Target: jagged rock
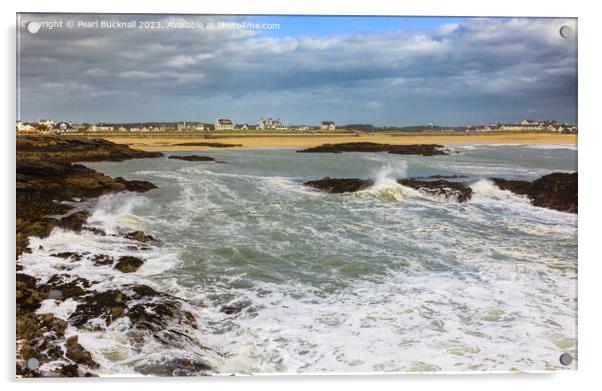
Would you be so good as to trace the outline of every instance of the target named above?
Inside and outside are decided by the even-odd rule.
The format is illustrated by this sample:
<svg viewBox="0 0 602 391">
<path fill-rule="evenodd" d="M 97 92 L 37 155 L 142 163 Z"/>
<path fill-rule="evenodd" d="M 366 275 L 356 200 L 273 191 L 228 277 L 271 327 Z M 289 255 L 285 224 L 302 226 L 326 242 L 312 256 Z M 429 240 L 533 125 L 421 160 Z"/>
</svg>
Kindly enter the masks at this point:
<svg viewBox="0 0 602 391">
<path fill-rule="evenodd" d="M 69 316 L 69 323 L 79 328 L 88 327 L 89 320 L 101 319 L 105 321 L 108 326 L 111 323 L 116 319 L 124 316 L 124 310 L 127 304 L 128 298 L 125 294 L 118 290 L 110 290 L 103 292 L 95 292 L 85 297 L 83 302 L 77 305 L 76 310 Z"/>
<path fill-rule="evenodd" d="M 188 155 L 182 156 L 176 155 L 172 155 L 167 158 L 169 159 L 181 160 L 188 161 L 215 161 L 215 159 L 210 157 L 197 155 Z"/>
<path fill-rule="evenodd" d="M 123 256 L 118 259 L 116 264 L 114 268 L 124 273 L 129 273 L 134 272 L 140 268 L 145 262 L 141 259 L 136 257 L 128 256 Z"/>
<path fill-rule="evenodd" d="M 472 189 L 464 183 L 456 182 L 452 182 L 444 180 L 424 181 L 412 179 L 401 179 L 396 181 L 403 186 L 410 187 L 428 194 L 453 198 L 459 202 L 464 202 L 470 200 L 472 195 Z M 322 179 L 304 182 L 304 185 L 316 189 L 326 191 L 332 193 L 343 193 L 360 191 L 369 188 L 375 184 L 371 179 L 347 178 L 334 178 L 326 177 Z"/>
<path fill-rule="evenodd" d="M 179 358 L 172 359 L 167 359 L 159 362 L 140 365 L 134 368 L 137 372 L 145 375 L 166 376 L 195 376 L 207 374 L 213 369 L 207 364 L 199 359 Z"/>
<path fill-rule="evenodd" d="M 62 228 L 78 232 L 82 229 L 83 224 L 84 224 L 91 213 L 85 210 L 83 211 L 79 211 L 71 214 L 60 219 L 59 223 L 57 225 Z"/>
<path fill-rule="evenodd" d="M 325 144 L 319 146 L 297 151 L 297 152 L 310 153 L 330 153 L 353 152 L 387 152 L 392 154 L 409 155 L 417 155 L 428 156 L 443 155 L 447 154 L 443 149 L 444 145 L 432 144 L 417 144 L 403 145 L 383 144 L 368 142 L 355 142 L 351 143 Z"/>
<path fill-rule="evenodd" d="M 114 260 L 112 257 L 104 254 L 97 254 L 91 257 L 91 259 L 94 265 L 98 266 L 109 265 L 113 264 Z"/>
<path fill-rule="evenodd" d="M 465 202 L 470 200 L 472 196 L 472 189 L 468 186 L 459 182 L 452 182 L 444 180 L 424 181 L 412 179 L 401 179 L 396 181 L 403 186 L 407 186 L 425 193 L 432 195 L 455 199 L 458 202 Z"/>
<path fill-rule="evenodd" d="M 161 153 L 134 150 L 125 145 L 115 144 L 105 140 L 97 139 L 72 138 L 61 136 L 53 137 L 34 136 L 17 138 L 16 186 L 17 222 L 17 258 L 27 249 L 29 236 L 47 237 L 56 225 L 68 229 L 80 230 L 88 216 L 85 211 L 76 212 L 59 220 L 46 216 L 53 215 L 63 215 L 69 212 L 73 207 L 62 202 L 97 197 L 107 193 L 126 190 L 135 191 L 147 191 L 156 187 L 148 181 L 128 181 L 122 178 L 114 179 L 82 165 L 72 163 L 76 161 L 121 161 L 126 159 L 160 157 Z"/>
<path fill-rule="evenodd" d="M 85 365 L 92 368 L 96 368 L 100 365 L 92 359 L 91 353 L 81 346 L 78 342 L 78 336 L 72 336 L 67 339 L 65 344 L 66 350 L 66 357 L 74 361 L 75 363 Z"/>
<path fill-rule="evenodd" d="M 366 189 L 373 186 L 374 182 L 371 180 L 367 180 L 355 178 L 334 178 L 326 177 L 322 179 L 304 182 L 304 185 L 316 189 L 333 193 L 339 193 L 354 192 Z"/>
<path fill-rule="evenodd" d="M 525 195 L 533 205 L 550 209 L 571 213 L 578 213 L 578 174 L 576 173 L 553 173 L 542 177 L 532 182 L 516 180 L 508 180 L 500 178 L 490 178 L 501 190 L 508 190 L 516 194 Z"/>
<path fill-rule="evenodd" d="M 46 284 L 50 289 L 60 291 L 62 300 L 80 297 L 87 293 L 87 289 L 93 284 L 89 281 L 80 277 L 75 277 L 65 274 L 56 274 L 49 278 Z"/>
<path fill-rule="evenodd" d="M 154 189 L 158 187 L 152 183 L 147 181 L 135 180 L 127 180 L 121 177 L 116 177 L 115 181 L 124 185 L 126 190 L 134 192 L 145 192 Z"/>
<path fill-rule="evenodd" d="M 59 258 L 66 259 L 73 261 L 81 261 L 82 257 L 86 254 L 82 254 L 73 252 L 63 252 L 59 253 L 55 253 L 51 254 L 51 256 Z"/>
<path fill-rule="evenodd" d="M 157 242 L 157 241 L 154 237 L 150 235 L 146 235 L 143 231 L 134 231 L 129 233 L 125 235 L 125 238 L 132 240 L 136 240 L 137 241 L 146 243 L 147 242 Z"/>
<path fill-rule="evenodd" d="M 32 312 L 38 309 L 41 305 L 41 301 L 45 300 L 47 296 L 47 293 L 37 288 L 37 279 L 26 274 L 20 273 L 16 273 L 16 302 L 17 320 L 20 315 L 28 312 Z"/>
</svg>

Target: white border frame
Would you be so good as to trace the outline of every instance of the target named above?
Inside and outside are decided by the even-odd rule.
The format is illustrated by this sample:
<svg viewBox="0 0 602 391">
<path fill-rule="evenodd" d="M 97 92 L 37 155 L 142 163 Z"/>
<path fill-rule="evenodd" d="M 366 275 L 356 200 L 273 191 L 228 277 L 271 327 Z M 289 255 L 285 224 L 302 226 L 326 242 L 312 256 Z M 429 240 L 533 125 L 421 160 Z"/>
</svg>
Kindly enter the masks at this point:
<svg viewBox="0 0 602 391">
<path fill-rule="evenodd" d="M 600 15 L 595 12 L 595 2 L 550 0 L 543 2 L 529 2 L 522 0 L 487 1 L 447 0 L 396 1 L 392 0 L 305 0 L 301 2 L 226 0 L 218 2 L 194 2 L 183 0 L 128 2 L 117 0 L 75 2 L 67 0 L 22 0 L 13 4 L 2 3 L 3 60 L 1 64 L 4 91 L 1 95 L 3 156 L 2 228 L 4 293 L 2 303 L 3 315 L 1 339 L 2 355 L 2 378 L 10 388 L 15 386 L 26 389 L 58 388 L 62 390 L 87 388 L 100 390 L 117 383 L 142 383 L 144 387 L 162 389 L 169 384 L 177 384 L 178 388 L 208 387 L 223 389 L 255 389 L 268 390 L 285 388 L 302 389 L 309 387 L 344 387 L 352 390 L 374 385 L 386 389 L 396 389 L 417 386 L 433 389 L 442 387 L 469 390 L 505 390 L 509 388 L 546 387 L 547 390 L 587 388 L 589 383 L 599 384 L 600 342 L 599 330 L 602 318 L 599 303 L 602 259 L 599 255 L 598 237 L 600 210 L 599 160 L 602 131 L 599 118 L 600 70 L 602 66 L 599 53 Z M 14 357 L 15 341 L 14 302 L 15 282 L 14 278 L 15 208 L 15 131 L 15 16 L 15 12 L 100 12 L 139 13 L 270 14 L 389 15 L 452 16 L 521 16 L 578 17 L 579 35 L 579 173 L 580 177 L 579 252 L 579 370 L 562 372 L 555 375 L 536 374 L 522 375 L 376 375 L 354 376 L 331 375 L 319 376 L 294 376 L 183 378 L 122 378 L 78 379 L 14 380 Z"/>
</svg>

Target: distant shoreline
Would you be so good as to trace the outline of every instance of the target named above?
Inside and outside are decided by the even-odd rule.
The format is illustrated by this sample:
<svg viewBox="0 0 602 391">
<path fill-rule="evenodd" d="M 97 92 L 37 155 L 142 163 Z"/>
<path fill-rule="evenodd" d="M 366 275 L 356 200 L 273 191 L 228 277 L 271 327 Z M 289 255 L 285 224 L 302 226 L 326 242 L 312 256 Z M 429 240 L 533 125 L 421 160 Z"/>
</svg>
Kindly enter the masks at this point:
<svg viewBox="0 0 602 391">
<path fill-rule="evenodd" d="M 379 133 L 375 134 L 274 134 L 259 135 L 257 134 L 247 135 L 242 134 L 197 136 L 179 135 L 124 135 L 96 136 L 116 143 L 125 144 L 133 148 L 147 150 L 163 150 L 167 149 L 184 150 L 215 149 L 210 146 L 180 146 L 175 144 L 199 142 L 208 142 L 230 144 L 238 144 L 238 146 L 227 149 L 266 148 L 308 148 L 327 143 L 366 142 L 397 144 L 500 144 L 508 143 L 525 144 L 551 144 L 560 143 L 577 144 L 577 134 L 531 133 L 457 134 L 426 134 L 422 133 L 404 134 L 393 134 Z"/>
</svg>

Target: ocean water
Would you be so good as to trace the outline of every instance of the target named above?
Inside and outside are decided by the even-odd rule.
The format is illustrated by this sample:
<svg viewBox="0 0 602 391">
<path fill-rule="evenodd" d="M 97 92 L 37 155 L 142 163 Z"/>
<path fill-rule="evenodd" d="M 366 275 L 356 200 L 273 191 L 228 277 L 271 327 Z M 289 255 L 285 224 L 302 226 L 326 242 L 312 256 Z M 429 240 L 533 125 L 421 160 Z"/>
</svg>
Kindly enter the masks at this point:
<svg viewBox="0 0 602 391">
<path fill-rule="evenodd" d="M 379 153 L 301 154 L 292 149 L 166 151 L 166 155 L 202 154 L 220 159 L 226 164 L 157 159 L 85 164 L 108 175 L 150 181 L 160 187 L 145 194 L 123 193 L 108 195 L 84 204 L 93 212 L 87 224 L 114 233 L 141 230 L 160 239 L 162 244 L 144 251 L 133 251 L 129 239 L 55 230 L 48 238 L 32 240 L 33 253 L 23 256 L 24 271 L 46 280 L 68 261 L 48 256 L 53 252 L 68 251 L 140 256 L 147 261 L 136 273 L 125 274 L 84 261 L 70 265 L 70 273 L 96 281 L 98 291 L 138 281 L 188 300 L 187 308 L 197 316 L 200 330 L 181 330 L 197 342 L 168 347 L 148 338 L 143 346 L 130 346 L 127 340 L 128 321 L 124 318 L 99 331 L 83 332 L 70 326 L 66 334 L 75 334 L 101 365 L 98 374 L 134 374 L 136 366 L 160 362 L 167 357 L 200 357 L 221 373 L 407 372 L 438 371 L 538 371 L 576 369 L 576 361 L 566 368 L 559 363 L 559 355 L 567 351 L 577 358 L 577 215 L 533 207 L 525 198 L 500 190 L 485 178 L 498 177 L 532 180 L 554 171 L 576 172 L 577 148 L 569 145 L 452 145 L 450 156 L 403 156 Z M 466 175 L 475 195 L 467 204 L 430 196 L 396 184 L 395 178 L 435 175 Z M 328 176 L 374 178 L 375 187 L 353 194 L 327 194 L 303 187 L 302 181 Z M 47 300 L 39 311 L 67 318 L 78 303 Z M 228 314 L 221 311 L 225 305 L 240 308 L 240 313 Z"/>
</svg>

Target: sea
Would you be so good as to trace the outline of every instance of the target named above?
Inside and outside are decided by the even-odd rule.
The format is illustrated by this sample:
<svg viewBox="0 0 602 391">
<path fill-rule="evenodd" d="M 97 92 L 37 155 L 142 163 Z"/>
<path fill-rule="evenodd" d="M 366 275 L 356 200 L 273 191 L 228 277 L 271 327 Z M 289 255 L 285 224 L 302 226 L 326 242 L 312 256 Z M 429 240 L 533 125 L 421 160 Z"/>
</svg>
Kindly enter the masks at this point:
<svg viewBox="0 0 602 391">
<path fill-rule="evenodd" d="M 198 329 L 180 330 L 191 338 L 176 344 L 163 344 L 148 335 L 143 344 L 132 345 L 125 336 L 130 326 L 126 318 L 86 332 L 69 325 L 66 335 L 79 335 L 79 341 L 101 366 L 91 371 L 100 375 L 137 375 L 136 367 L 175 358 L 197 358 L 211 366 L 214 374 L 471 372 L 537 372 L 577 369 L 577 215 L 532 206 L 526 198 L 498 189 L 487 177 L 529 180 L 554 172 L 577 171 L 577 146 L 565 144 L 448 145 L 448 156 L 406 156 L 383 153 L 301 153 L 285 148 L 162 151 L 167 155 L 204 155 L 216 158 L 221 163 L 172 160 L 164 158 L 83 164 L 108 175 L 153 182 L 159 187 L 146 193 L 120 192 L 78 204 L 92 212 L 86 224 L 109 233 L 104 237 L 85 230 L 79 233 L 55 229 L 48 238 L 31 240 L 32 253 L 22 255 L 23 271 L 45 281 L 68 263 L 71 274 L 95 281 L 94 289 L 101 291 L 140 282 L 181 298 L 200 324 Z M 474 191 L 471 201 L 461 203 L 401 186 L 394 179 L 435 175 L 459 175 Z M 66 251 L 140 257 L 146 261 L 138 271 L 127 274 L 83 260 L 76 264 L 49 254 Z M 375 186 L 356 193 L 330 194 L 305 187 L 303 181 L 326 177 L 339 178 L 373 178 Z M 78 304 L 72 299 L 61 301 L 48 299 L 39 310 L 67 320 Z M 121 234 L 139 229 L 159 239 L 161 243 L 139 251 Z M 562 353 L 572 354 L 573 362 L 565 367 L 558 359 Z"/>
</svg>

